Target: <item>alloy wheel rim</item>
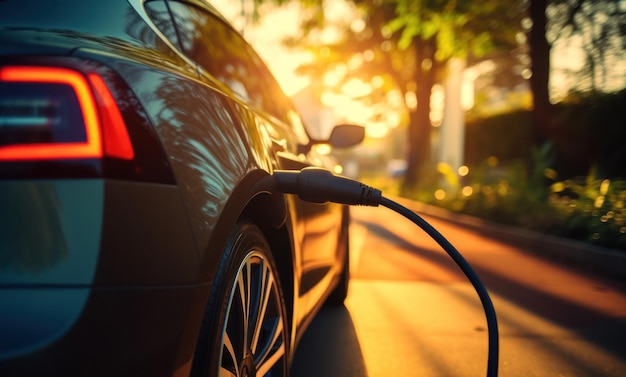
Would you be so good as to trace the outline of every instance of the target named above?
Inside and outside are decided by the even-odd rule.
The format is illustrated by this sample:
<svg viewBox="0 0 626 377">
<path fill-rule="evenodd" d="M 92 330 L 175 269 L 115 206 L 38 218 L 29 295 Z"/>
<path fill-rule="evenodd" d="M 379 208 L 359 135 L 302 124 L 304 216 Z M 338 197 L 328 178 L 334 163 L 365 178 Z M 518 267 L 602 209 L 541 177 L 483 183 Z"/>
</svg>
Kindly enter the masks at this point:
<svg viewBox="0 0 626 377">
<path fill-rule="evenodd" d="M 252 250 L 244 259 L 240 265 L 229 296 L 224 327 L 222 334 L 219 377 L 226 377 L 284 376 L 285 340 L 285 329 L 283 312 L 274 270 L 268 260 L 257 250 Z"/>
</svg>

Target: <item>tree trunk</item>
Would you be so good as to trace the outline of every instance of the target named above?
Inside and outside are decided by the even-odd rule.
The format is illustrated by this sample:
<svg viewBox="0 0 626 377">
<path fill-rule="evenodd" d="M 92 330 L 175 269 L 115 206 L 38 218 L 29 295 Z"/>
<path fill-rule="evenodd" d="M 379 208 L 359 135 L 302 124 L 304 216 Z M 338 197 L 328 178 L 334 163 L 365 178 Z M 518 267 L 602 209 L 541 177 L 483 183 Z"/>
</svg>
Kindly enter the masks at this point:
<svg viewBox="0 0 626 377">
<path fill-rule="evenodd" d="M 550 132 L 550 125 L 551 121 L 550 112 L 551 107 L 549 95 L 550 53 L 550 46 L 546 38 L 546 14 L 547 0 L 531 0 L 529 11 L 533 23 L 532 28 L 529 33 L 530 53 L 532 64 L 532 76 L 530 79 L 530 83 L 534 104 L 532 112 L 533 128 L 533 142 L 536 144 L 542 144 L 546 139 Z"/>
<path fill-rule="evenodd" d="M 407 170 L 404 179 L 404 188 L 410 188 L 414 187 L 419 183 L 419 179 L 423 177 L 423 171 L 426 166 L 431 163 L 431 138 L 430 105 L 431 90 L 434 84 L 434 80 L 436 68 L 436 63 L 434 57 L 434 50 L 431 46 L 431 41 L 426 41 L 416 38 L 413 44 L 415 50 L 417 67 L 415 73 L 417 108 L 410 110 L 410 123 L 408 129 L 407 160 Z"/>
</svg>

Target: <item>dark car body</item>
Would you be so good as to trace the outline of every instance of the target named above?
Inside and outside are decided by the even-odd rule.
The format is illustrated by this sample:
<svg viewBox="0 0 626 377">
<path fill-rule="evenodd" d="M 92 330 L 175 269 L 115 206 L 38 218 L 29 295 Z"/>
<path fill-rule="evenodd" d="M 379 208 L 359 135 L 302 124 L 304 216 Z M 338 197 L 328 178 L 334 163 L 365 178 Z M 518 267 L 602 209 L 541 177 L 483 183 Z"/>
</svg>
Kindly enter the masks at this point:
<svg viewBox="0 0 626 377">
<path fill-rule="evenodd" d="M 277 275 L 282 284 L 290 357 L 308 322 L 345 276 L 348 236 L 348 210 L 341 205 L 312 205 L 276 192 L 267 177 L 276 169 L 295 169 L 322 164 L 324 156 L 316 156 L 301 120 L 255 53 L 213 9 L 202 1 L 177 1 L 0 0 L 0 375 L 102 375 L 189 376 L 207 303 L 230 232 L 243 217 L 261 230 L 275 258 Z M 55 76 L 57 85 L 93 88 L 103 83 L 108 89 L 90 99 L 100 109 L 115 101 L 114 110 L 99 117 L 122 118 L 126 129 L 112 131 L 103 126 L 101 151 L 91 155 L 55 147 L 84 135 L 37 136 L 35 131 L 20 127 L 23 99 L 39 93 L 38 79 Z M 58 117 L 72 117 L 73 103 L 62 109 L 51 99 L 41 114 L 26 119 L 34 123 L 54 123 Z M 28 148 L 32 136 L 52 145 L 53 149 Z M 12 79 L 23 68 L 36 79 Z M 118 131 L 131 147 L 109 138 Z"/>
</svg>

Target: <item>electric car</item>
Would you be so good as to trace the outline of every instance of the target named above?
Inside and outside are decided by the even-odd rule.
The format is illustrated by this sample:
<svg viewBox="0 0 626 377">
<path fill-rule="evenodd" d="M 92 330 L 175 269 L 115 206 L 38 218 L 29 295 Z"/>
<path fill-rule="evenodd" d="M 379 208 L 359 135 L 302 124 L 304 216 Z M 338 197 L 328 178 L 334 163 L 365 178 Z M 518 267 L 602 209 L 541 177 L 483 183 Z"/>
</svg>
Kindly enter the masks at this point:
<svg viewBox="0 0 626 377">
<path fill-rule="evenodd" d="M 275 170 L 295 170 L 323 164 L 325 158 L 316 154 L 316 143 L 349 148 L 363 139 L 363 128 L 339 124 L 325 141 L 309 137 L 300 117 L 252 48 L 209 4 L 200 0 L 0 0 L 0 376 L 286 376 L 297 344 L 308 323 L 324 303 L 340 304 L 346 296 L 348 281 L 348 209 L 337 204 L 310 204 L 277 191 L 271 175 Z"/>
</svg>

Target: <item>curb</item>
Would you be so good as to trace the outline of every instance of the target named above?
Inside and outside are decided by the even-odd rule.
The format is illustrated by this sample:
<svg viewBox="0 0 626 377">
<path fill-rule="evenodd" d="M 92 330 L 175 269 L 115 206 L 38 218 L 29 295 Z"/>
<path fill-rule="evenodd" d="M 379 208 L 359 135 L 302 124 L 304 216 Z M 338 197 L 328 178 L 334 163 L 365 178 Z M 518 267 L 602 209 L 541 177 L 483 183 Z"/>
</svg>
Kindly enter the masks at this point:
<svg viewBox="0 0 626 377">
<path fill-rule="evenodd" d="M 580 241 L 566 239 L 505 225 L 494 223 L 471 216 L 457 213 L 438 207 L 394 196 L 393 200 L 418 213 L 444 220 L 469 229 L 486 236 L 512 245 L 519 246 L 536 254 L 574 265 L 590 272 L 600 273 L 626 279 L 626 252 L 616 250 L 588 244 Z"/>
</svg>

